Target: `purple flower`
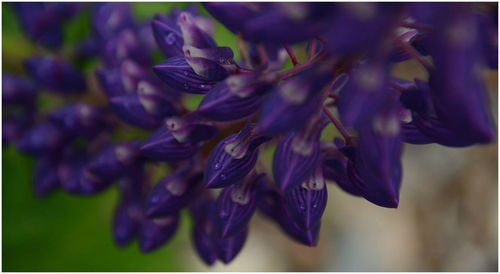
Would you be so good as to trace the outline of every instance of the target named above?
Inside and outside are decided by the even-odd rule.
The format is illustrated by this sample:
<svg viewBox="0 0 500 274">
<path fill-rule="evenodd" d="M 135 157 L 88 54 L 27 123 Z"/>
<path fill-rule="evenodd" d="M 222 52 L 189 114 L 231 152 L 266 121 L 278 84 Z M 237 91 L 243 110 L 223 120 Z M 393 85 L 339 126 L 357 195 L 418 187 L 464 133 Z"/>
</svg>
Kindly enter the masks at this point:
<svg viewBox="0 0 500 274">
<path fill-rule="evenodd" d="M 50 122 L 44 122 L 33 127 L 23 134 L 23 136 L 18 140 L 17 145 L 18 149 L 24 152 L 35 155 L 41 155 L 55 150 L 61 147 L 66 140 L 66 137 L 62 131 L 56 126 Z"/>
<path fill-rule="evenodd" d="M 218 256 L 216 250 L 214 238 L 211 236 L 214 234 L 215 226 L 214 222 L 215 210 L 215 202 L 211 198 L 201 199 L 201 202 L 193 207 L 191 210 L 195 223 L 193 228 L 192 235 L 193 243 L 198 254 L 203 259 L 206 264 L 211 265 L 214 263 Z"/>
<path fill-rule="evenodd" d="M 317 112 L 321 105 L 323 97 L 322 90 L 331 79 L 330 74 L 326 67 L 315 66 L 296 76 L 284 82 L 275 88 L 263 104 L 256 130 L 264 134 L 277 134 L 300 129 L 310 119 L 313 114 Z"/>
<path fill-rule="evenodd" d="M 7 73 L 2 73 L 2 100 L 3 104 L 20 104 L 33 105 L 34 101 L 36 97 L 36 88 L 32 82 L 27 79 Z"/>
<path fill-rule="evenodd" d="M 224 263 L 227 264 L 233 260 L 239 253 L 243 247 L 247 238 L 248 234 L 248 227 L 245 227 L 234 235 L 223 239 L 218 237 L 214 235 L 215 248 L 219 259 Z"/>
<path fill-rule="evenodd" d="M 132 11 L 131 11 L 129 3 L 99 3 L 93 6 L 92 16 L 91 21 L 91 26 L 94 34 L 98 39 L 103 40 L 108 39 L 112 37 L 121 30 L 132 27 L 133 23 Z"/>
<path fill-rule="evenodd" d="M 115 210 L 114 214 L 112 227 L 114 227 L 112 231 L 115 243 L 119 246 L 122 247 L 126 246 L 136 235 L 140 227 L 143 218 L 141 209 L 139 201 L 122 201 Z"/>
<path fill-rule="evenodd" d="M 182 49 L 183 43 L 182 33 L 179 26 L 176 24 L 176 20 L 163 15 L 157 14 L 151 24 L 153 32 L 154 37 L 159 48 L 163 53 L 166 57 L 170 57 L 182 55 L 183 53 Z"/>
<path fill-rule="evenodd" d="M 132 142 L 109 146 L 96 155 L 87 165 L 87 169 L 95 175 L 103 179 L 110 180 L 117 179 L 122 176 L 135 164 L 138 157 L 138 141 L 132 141 Z"/>
<path fill-rule="evenodd" d="M 290 191 L 307 179 L 313 171 L 319 156 L 319 143 L 318 141 L 321 130 L 318 120 L 312 122 L 299 133 L 289 133 L 283 136 L 277 146 L 273 160 L 273 174 L 275 182 L 281 192 Z"/>
<path fill-rule="evenodd" d="M 357 124 L 364 123 L 369 120 L 380 108 L 388 96 L 389 86 L 389 82 L 388 72 L 385 68 L 386 64 L 375 63 L 373 60 L 365 63 L 354 69 L 350 74 L 347 82 L 344 87 L 340 90 L 338 102 L 338 109 L 343 125 L 351 127 Z"/>
<path fill-rule="evenodd" d="M 199 145 L 195 142 L 188 142 L 182 143 L 177 140 L 168 126 L 165 124 L 152 133 L 143 143 L 140 149 L 140 154 L 149 159 L 157 161 L 178 161 L 187 159 L 193 157 L 198 150 Z"/>
<path fill-rule="evenodd" d="M 259 75 L 254 75 L 245 74 L 230 76 L 225 80 L 220 82 L 216 85 L 208 92 L 199 105 L 196 112 L 202 116 L 215 121 L 229 121 L 241 119 L 255 113 L 265 99 L 265 94 L 273 87 L 272 84 L 263 80 L 259 81 Z"/>
<path fill-rule="evenodd" d="M 252 124 L 249 120 L 243 129 L 239 133 L 227 137 L 218 143 L 212 150 L 206 162 L 204 174 L 204 183 L 206 187 L 214 188 L 225 187 L 236 183 L 247 175 L 252 169 L 256 163 L 259 151 L 258 146 L 271 138 L 257 135 L 254 132 Z"/>
<path fill-rule="evenodd" d="M 204 3 L 205 8 L 217 19 L 233 32 L 242 34 L 244 38 L 250 41 L 268 41 L 278 43 L 293 43 L 303 41 L 307 39 L 312 38 L 326 31 L 331 23 L 331 14 L 334 9 L 335 4 L 331 3 Z"/>
<path fill-rule="evenodd" d="M 139 98 L 136 94 L 128 94 L 126 95 L 121 95 L 115 96 L 109 99 L 109 103 L 111 108 L 115 114 L 128 123 L 133 125 L 139 127 L 147 129 L 154 129 L 159 127 L 163 118 L 150 114 L 144 107 Z"/>
<path fill-rule="evenodd" d="M 323 176 L 323 166 L 321 165 L 322 159 L 321 159 L 319 164 L 316 166 L 315 170 L 308 179 L 304 181 L 301 185 L 297 186 L 284 194 L 287 209 L 290 215 L 299 226 L 305 230 L 309 230 L 315 227 L 320 221 L 326 206 L 327 196 L 326 183 Z"/>
<path fill-rule="evenodd" d="M 172 88 L 180 90 L 187 93 L 204 94 L 208 92 L 212 88 L 215 83 L 207 78 L 196 74 L 183 56 L 174 56 L 154 66 L 153 69 L 160 79 Z"/>
<path fill-rule="evenodd" d="M 99 109 L 90 104 L 84 103 L 77 103 L 65 106 L 64 106 L 53 111 L 49 114 L 49 119 L 67 134 L 75 136 L 85 136 L 90 137 L 94 136 L 98 133 L 105 127 L 106 123 L 105 115 L 102 109 Z"/>
<path fill-rule="evenodd" d="M 68 94 L 81 93 L 85 91 L 87 87 L 86 86 L 85 79 L 81 73 L 75 68 L 63 60 L 56 57 L 46 56 L 32 56 L 24 60 L 24 66 L 27 72 L 37 83 L 46 88 L 53 91 Z"/>
<path fill-rule="evenodd" d="M 387 38 L 393 33 L 402 14 L 403 8 L 403 4 L 391 3 L 338 3 L 335 15 L 332 19 L 332 21 L 328 26 L 328 31 L 325 35 L 327 42 L 326 47 L 330 53 L 335 54 L 356 55 L 367 51 L 370 52 L 377 51 L 381 45 L 383 40 Z"/>
<path fill-rule="evenodd" d="M 145 212 L 148 217 L 153 217 L 162 216 L 175 213 L 192 201 L 196 188 L 200 185 L 202 178 L 202 174 L 199 172 L 193 172 L 190 170 L 191 164 L 188 164 L 161 179 L 153 188 L 149 194 L 146 200 Z"/>
<path fill-rule="evenodd" d="M 63 44 L 62 23 L 71 18 L 79 9 L 82 4 L 80 3 L 26 3 L 13 3 L 17 15 L 23 29 L 28 36 L 37 43 L 46 47 L 53 49 L 59 48 Z"/>
<path fill-rule="evenodd" d="M 366 199 L 378 205 L 386 207 L 397 207 L 399 202 L 399 192 L 401 181 L 402 172 L 401 159 L 402 145 L 400 123 L 398 113 L 397 92 L 394 92 L 390 99 L 385 102 L 382 109 L 372 119 L 369 123 L 364 123 L 356 127 L 358 133 L 357 144 L 352 159 L 352 163 L 348 163 L 348 172 L 350 179 L 357 187 Z"/>
<path fill-rule="evenodd" d="M 139 234 L 139 243 L 141 252 L 145 253 L 150 252 L 158 248 L 170 240 L 175 233 L 178 227 L 179 219 L 178 213 L 173 215 L 151 219 L 145 219 L 142 223 Z"/>
<path fill-rule="evenodd" d="M 200 49 L 216 47 L 216 44 L 211 37 L 197 26 L 196 21 L 190 13 L 186 12 L 181 12 L 178 17 L 177 22 L 180 27 L 182 34 L 184 45 L 189 45 Z"/>
<path fill-rule="evenodd" d="M 485 89 L 478 72 L 481 67 L 481 52 L 478 25 L 470 9 L 465 5 L 446 7 L 447 18 L 438 25 L 430 38 L 432 42 L 429 47 L 430 54 L 433 58 L 435 69 L 430 71 L 429 82 L 432 91 L 431 96 L 437 116 L 444 124 L 448 128 L 454 133 L 475 143 L 488 143 L 495 139 L 496 133 L 491 115 L 488 110 Z"/>
<path fill-rule="evenodd" d="M 242 182 L 226 187 L 219 196 L 217 200 L 217 218 L 216 222 L 219 236 L 224 239 L 233 235 L 238 232 L 246 226 L 255 211 L 255 203 L 256 197 L 255 184 L 263 174 L 259 175 L 249 174 Z"/>
<path fill-rule="evenodd" d="M 312 246 L 316 246 L 318 242 L 319 237 L 319 233 L 321 224 L 319 222 L 310 229 L 303 229 L 296 223 L 294 221 L 290 214 L 286 208 L 286 207 L 282 206 L 277 218 L 278 223 L 285 233 L 289 236 L 296 241 L 305 245 Z"/>
</svg>

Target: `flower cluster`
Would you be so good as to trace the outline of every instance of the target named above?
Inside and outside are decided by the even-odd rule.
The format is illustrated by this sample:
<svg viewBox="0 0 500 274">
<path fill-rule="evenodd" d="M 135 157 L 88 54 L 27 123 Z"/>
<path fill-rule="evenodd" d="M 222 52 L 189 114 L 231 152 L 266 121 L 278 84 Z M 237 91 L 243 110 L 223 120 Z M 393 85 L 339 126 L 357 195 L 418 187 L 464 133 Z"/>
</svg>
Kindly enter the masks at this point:
<svg viewBox="0 0 500 274">
<path fill-rule="evenodd" d="M 16 3 L 15 8 L 25 33 L 35 43 L 53 49 L 62 46 L 61 24 L 81 9 L 91 8 L 91 34 L 74 49 L 74 57 L 99 60 L 99 66 L 92 75 L 85 75 L 68 60 L 53 54 L 31 56 L 24 61 L 25 77 L 4 73 L 2 77 L 3 119 L 3 145 L 13 144 L 21 151 L 38 157 L 33 177 L 35 192 L 42 197 L 56 188 L 78 195 L 95 194 L 117 183 L 121 195 L 113 220 L 113 237 L 120 247 L 137 237 L 142 252 L 149 252 L 165 244 L 177 231 L 180 210 L 187 208 L 193 217 L 192 239 L 197 252 L 208 265 L 220 260 L 227 264 L 242 250 L 249 231 L 249 221 L 257 210 L 279 225 L 288 236 L 305 245 L 316 246 L 327 199 L 327 182 L 333 182 L 349 194 L 359 196 L 379 206 L 394 208 L 398 207 L 402 173 L 401 155 L 404 143 L 419 144 L 435 143 L 455 147 L 494 142 L 496 133 L 480 71 L 484 68 L 497 69 L 497 6 L 448 3 L 211 3 L 203 4 L 206 10 L 238 37 L 238 59 L 231 48 L 217 45 L 213 38 L 214 23 L 194 6 L 157 15 L 150 21 L 139 23 L 134 20 L 129 5 L 124 3 L 62 4 Z M 395 63 L 415 59 L 428 72 L 428 79 L 403 80 L 390 75 Z M 37 109 L 37 95 L 42 90 L 54 94 L 65 103 L 47 114 Z M 119 135 L 133 127 L 150 131 L 148 138 L 125 140 Z M 167 163 L 171 171 L 153 185 L 150 171 L 161 162 Z M 262 147 L 275 147 L 272 168 L 268 168 L 258 156 Z M 322 140 L 322 132 L 331 121 L 340 135 L 333 140 Z M 204 97 L 194 111 L 186 108 L 187 94 L 200 94 Z M 306 45 L 306 60 L 300 63 L 290 45 Z M 97 97 L 89 81 L 94 76 L 106 98 Z M 158 48 L 166 59 L 155 65 L 151 53 Z M 284 69 L 285 56 L 290 56 L 293 66 Z"/>
</svg>

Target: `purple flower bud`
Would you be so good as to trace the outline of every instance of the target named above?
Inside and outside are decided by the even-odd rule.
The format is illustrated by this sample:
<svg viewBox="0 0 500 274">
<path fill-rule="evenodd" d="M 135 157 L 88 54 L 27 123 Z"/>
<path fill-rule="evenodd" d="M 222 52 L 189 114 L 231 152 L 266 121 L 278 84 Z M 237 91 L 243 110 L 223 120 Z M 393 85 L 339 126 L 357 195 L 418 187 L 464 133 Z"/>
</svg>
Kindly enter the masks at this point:
<svg viewBox="0 0 500 274">
<path fill-rule="evenodd" d="M 236 183 L 247 175 L 254 166 L 257 160 L 259 151 L 258 146 L 271 138 L 264 136 L 256 136 L 254 132 L 250 121 L 248 121 L 243 129 L 238 133 L 227 137 L 218 143 L 212 150 L 207 160 L 204 175 L 204 182 L 206 187 L 213 188 L 225 187 Z"/>
<path fill-rule="evenodd" d="M 195 155 L 198 150 L 198 144 L 189 142 L 183 143 L 178 142 L 169 129 L 166 125 L 159 128 L 154 132 L 145 140 L 140 149 L 141 155 L 152 160 L 159 161 L 177 161 L 184 160 L 190 158 Z"/>
<path fill-rule="evenodd" d="M 123 247 L 130 243 L 130 242 L 136 235 L 138 231 L 141 224 L 143 218 L 141 209 L 140 204 L 136 201 L 122 201 L 116 209 L 115 209 L 112 227 L 112 231 L 113 237 L 115 242 L 118 246 Z"/>
<path fill-rule="evenodd" d="M 235 234 L 245 227 L 251 218 L 256 208 L 256 193 L 254 185 L 264 174 L 259 175 L 248 175 L 242 182 L 226 187 L 219 196 L 217 200 L 217 218 L 216 222 L 219 236 L 224 239 Z"/>
<path fill-rule="evenodd" d="M 125 95 L 120 95 L 112 97 L 109 101 L 110 106 L 114 113 L 126 122 L 139 127 L 147 129 L 154 129 L 159 127 L 161 123 L 162 118 L 153 115 L 147 112 L 136 94 L 129 94 Z"/>
<path fill-rule="evenodd" d="M 93 10 L 92 14 L 91 23 L 93 34 L 97 36 L 97 38 L 102 40 L 106 40 L 113 37 L 117 33 L 121 30 L 134 26 L 132 12 L 129 3 L 119 3 L 117 2 L 113 3 L 109 2 L 107 3 L 98 3 L 93 6 Z"/>
<path fill-rule="evenodd" d="M 182 34 L 184 45 L 188 45 L 193 46 L 199 48 L 209 48 L 216 47 L 216 44 L 210 36 L 206 33 L 201 30 L 196 24 L 196 22 L 192 15 L 186 12 L 182 12 L 178 17 L 177 22 L 180 27 Z"/>
<path fill-rule="evenodd" d="M 39 197 L 43 197 L 45 196 L 54 190 L 59 186 L 58 168 L 58 161 L 53 157 L 48 156 L 44 156 L 37 161 L 34 171 L 33 181 L 35 194 Z"/>
<path fill-rule="evenodd" d="M 270 83 L 255 81 L 258 76 L 254 75 L 241 74 L 243 75 L 234 75 L 229 77 L 224 81 L 217 84 L 210 90 L 200 103 L 196 112 L 202 116 L 215 121 L 229 121 L 241 119 L 254 113 L 259 108 L 266 97 L 264 95 L 273 87 Z"/>
<path fill-rule="evenodd" d="M 432 92 L 427 84 L 419 79 L 415 79 L 418 88 L 415 88 L 407 90 L 400 96 L 400 100 L 404 106 L 411 110 L 412 110 L 412 119 L 410 123 L 403 124 L 403 130 L 405 141 L 408 141 L 412 143 L 425 144 L 435 142 L 446 146 L 461 147 L 471 145 L 475 141 L 461 134 L 457 134 L 446 127 L 440 119 L 434 117 L 436 117 L 434 106 L 432 99 Z"/>
<path fill-rule="evenodd" d="M 145 219 L 142 223 L 139 234 L 139 243 L 141 252 L 145 253 L 150 252 L 158 248 L 170 240 L 175 233 L 178 227 L 179 219 L 179 214 L 164 217 L 151 219 Z"/>
<path fill-rule="evenodd" d="M 429 137 L 425 135 L 418 129 L 413 121 L 408 123 L 403 123 L 401 126 L 402 134 L 402 138 L 404 142 L 412 144 L 427 144 L 434 143 L 434 140 Z"/>
<path fill-rule="evenodd" d="M 36 89 L 33 83 L 25 78 L 16 76 L 8 73 L 2 73 L 2 100 L 3 104 L 14 104 L 19 103 L 29 105 L 33 105 L 36 95 Z"/>
<path fill-rule="evenodd" d="M 202 4 L 212 16 L 220 22 L 233 33 L 237 33 L 241 31 L 244 27 L 245 23 L 255 15 L 255 11 L 252 10 L 252 6 L 247 3 L 240 3 L 236 2 L 232 3 L 226 2 L 206 2 Z"/>
<path fill-rule="evenodd" d="M 106 69 L 100 68 L 96 70 L 96 75 L 100 85 L 105 94 L 109 97 L 124 95 L 127 93 L 124 87 L 121 74 L 120 69 L 115 68 L 111 69 Z"/>
<path fill-rule="evenodd" d="M 147 46 L 144 41 L 141 41 L 135 29 L 136 28 L 128 28 L 120 31 L 118 34 L 111 38 L 102 42 L 101 47 L 101 56 L 105 64 L 109 67 L 115 67 L 120 65 L 124 61 L 129 59 L 143 66 L 150 66 L 152 61 L 149 52 L 144 50 Z"/>
<path fill-rule="evenodd" d="M 313 129 L 308 127 L 300 133 L 289 133 L 283 136 L 277 146 L 273 160 L 273 173 L 275 182 L 281 192 L 289 191 L 299 185 L 307 179 L 313 171 L 315 165 L 319 156 L 319 143 L 318 141 L 321 130 L 319 128 Z"/>
<path fill-rule="evenodd" d="M 201 58 L 209 60 L 221 64 L 230 64 L 233 60 L 234 55 L 230 47 L 222 47 L 202 48 L 198 48 L 190 45 L 186 45 L 182 47 L 183 53 L 185 57 L 197 58 Z"/>
<path fill-rule="evenodd" d="M 324 35 L 327 41 L 327 49 L 333 54 L 358 54 L 367 51 L 374 51 L 380 48 L 381 41 L 393 34 L 400 19 L 403 5 L 394 3 L 339 3 L 334 17 L 328 28 L 328 32 Z"/>
<path fill-rule="evenodd" d="M 17 143 L 18 149 L 25 153 L 36 155 L 41 155 L 49 152 L 59 148 L 65 141 L 65 137 L 62 131 L 52 123 L 48 122 L 44 122 L 33 127 L 26 132 Z"/>
<path fill-rule="evenodd" d="M 105 189 L 111 185 L 112 181 L 100 178 L 93 174 L 85 168 L 81 167 L 79 169 L 77 166 L 71 174 L 69 179 L 62 184 L 64 189 L 71 193 L 83 195 L 92 195 L 101 191 Z"/>
<path fill-rule="evenodd" d="M 2 143 L 4 147 L 10 142 L 15 142 L 24 135 L 25 131 L 27 130 L 31 123 L 32 118 L 24 116 L 25 117 L 2 117 Z"/>
<path fill-rule="evenodd" d="M 293 130 L 297 130 L 303 127 L 311 117 L 320 108 L 322 101 L 322 91 L 331 77 L 331 73 L 324 67 L 316 66 L 280 84 L 269 96 L 263 104 L 256 131 L 266 134 L 281 134 Z"/>
<path fill-rule="evenodd" d="M 195 115 L 190 115 L 182 118 L 176 117 L 172 117 L 165 120 L 165 124 L 170 131 L 173 136 L 178 142 L 183 143 L 195 143 L 208 140 L 216 136 L 218 132 L 214 126 L 199 123 L 200 118 Z"/>
<path fill-rule="evenodd" d="M 188 93 L 203 94 L 208 92 L 212 88 L 215 83 L 212 81 L 202 76 L 197 75 L 183 56 L 177 56 L 176 57 L 172 57 L 154 66 L 153 69 L 160 79 L 172 88 L 180 90 Z"/>
<path fill-rule="evenodd" d="M 482 66 L 481 48 L 478 26 L 471 8 L 467 5 L 449 5 L 445 7 L 446 20 L 441 19 L 435 30 L 430 36 L 432 42 L 429 46 L 429 51 L 432 57 L 435 68 L 430 71 L 429 82 L 432 92 L 432 98 L 437 116 L 447 128 L 456 134 L 475 143 L 487 143 L 493 141 L 496 135 L 492 117 L 489 111 L 488 102 L 480 75 L 479 70 Z"/>
<path fill-rule="evenodd" d="M 85 91 L 87 87 L 86 86 L 85 79 L 77 69 L 64 61 L 50 56 L 32 56 L 24 60 L 24 66 L 28 74 L 39 84 L 53 91 L 69 94 L 76 93 L 81 93 Z"/>
<path fill-rule="evenodd" d="M 138 142 L 132 142 L 110 146 L 97 155 L 87 164 L 86 168 L 95 175 L 102 179 L 109 180 L 117 179 L 125 174 L 136 161 L 138 154 Z"/>
<path fill-rule="evenodd" d="M 479 13 L 475 15 L 479 25 L 478 30 L 480 31 L 480 35 L 482 47 L 484 58 L 489 68 L 494 69 L 498 69 L 498 13 L 497 9 L 493 7 L 486 13 Z"/>
<path fill-rule="evenodd" d="M 193 242 L 195 247 L 198 254 L 208 265 L 212 265 L 217 258 L 217 254 L 215 248 L 215 244 L 213 236 L 214 232 L 214 222 L 213 218 L 215 211 L 215 202 L 211 199 L 207 199 L 202 201 L 193 208 L 191 209 L 195 222 L 193 229 L 192 236 Z"/>
<path fill-rule="evenodd" d="M 60 47 L 63 41 L 61 26 L 63 22 L 69 19 L 77 12 L 81 5 L 81 3 L 29 3 L 13 3 L 17 15 L 23 29 L 29 37 L 35 41 L 35 42 L 52 49 Z"/>
<path fill-rule="evenodd" d="M 348 165 L 348 173 L 351 181 L 355 184 L 366 199 L 378 205 L 386 207 L 397 207 L 399 200 L 399 192 L 401 181 L 402 171 L 401 160 L 400 160 L 402 148 L 401 133 L 399 117 L 397 112 L 399 108 L 397 100 L 399 93 L 394 91 L 390 99 L 386 101 L 381 110 L 373 117 L 371 122 L 357 126 L 358 136 L 353 163 Z"/>
<path fill-rule="evenodd" d="M 193 192 L 202 180 L 202 173 L 191 173 L 188 166 L 177 170 L 163 178 L 154 186 L 148 196 L 145 208 L 146 216 L 151 217 L 165 216 L 166 215 L 172 214 L 178 211 L 188 204 L 193 198 Z"/>
<path fill-rule="evenodd" d="M 135 61 L 131 59 L 127 59 L 121 62 L 120 69 L 122 83 L 126 92 L 131 93 L 137 91 L 139 82 L 147 82 L 154 86 L 159 87 L 161 86 L 161 82 L 150 72 L 149 68 L 143 66 Z"/>
<path fill-rule="evenodd" d="M 246 22 L 242 34 L 247 40 L 254 41 L 267 41 L 279 43 L 294 43 L 304 41 L 319 35 L 329 29 L 331 22 L 332 14 L 335 4 L 331 3 L 271 3 L 272 7 L 267 8 L 262 4 L 262 10 L 256 13 L 254 17 Z"/>
<path fill-rule="evenodd" d="M 198 57 L 185 57 L 186 61 L 196 74 L 207 79 L 211 81 L 219 81 L 224 80 L 228 75 L 229 77 L 229 72 L 225 68 L 213 61 L 206 59 Z"/>
<path fill-rule="evenodd" d="M 127 172 L 127 175 L 120 178 L 118 184 L 120 190 L 121 202 L 140 202 L 142 205 L 142 200 L 145 195 L 144 194 L 149 191 L 150 186 L 149 181 L 145 173 L 144 165 L 142 161 L 137 161 L 135 165 L 131 166 Z"/>
<path fill-rule="evenodd" d="M 302 185 L 297 186 L 284 194 L 286 202 L 287 209 L 290 215 L 299 226 L 304 229 L 309 230 L 315 227 L 320 221 L 326 206 L 327 198 L 327 194 L 326 183 L 323 176 L 322 158 L 315 169 L 315 170 L 307 180 L 302 183 Z"/>
<path fill-rule="evenodd" d="M 169 97 L 159 89 L 159 87 L 153 85 L 146 81 L 142 81 L 138 83 L 138 88 L 137 92 L 138 98 L 145 110 L 149 113 L 155 116 L 162 117 L 168 117 L 178 115 L 178 111 L 170 101 Z"/>
<path fill-rule="evenodd" d="M 199 223 L 194 226 L 192 234 L 194 245 L 198 254 L 203 260 L 207 265 L 212 265 L 215 261 L 217 259 L 217 255 L 215 251 L 214 240 L 213 242 L 212 234 L 213 224 Z"/>
<path fill-rule="evenodd" d="M 321 223 L 319 222 L 310 229 L 304 229 L 300 227 L 297 223 L 295 223 L 290 214 L 285 206 L 280 206 L 281 210 L 277 217 L 277 220 L 280 226 L 283 230 L 289 236 L 296 241 L 303 244 L 310 246 L 316 246 L 318 242 L 319 234 Z"/>
<path fill-rule="evenodd" d="M 388 72 L 383 65 L 368 61 L 355 69 L 349 76 L 349 80 L 340 91 L 338 101 L 338 110 L 344 126 L 351 127 L 357 124 L 366 122 L 375 114 L 383 103 L 387 100 L 389 87 L 388 84 Z"/>
<path fill-rule="evenodd" d="M 151 22 L 154 37 L 159 48 L 167 58 L 182 55 L 183 53 L 182 48 L 183 44 L 183 40 L 181 30 L 174 21 L 167 17 L 160 15 L 156 15 L 154 20 Z"/>
<path fill-rule="evenodd" d="M 357 188 L 350 180 L 347 173 L 347 167 L 348 161 L 341 156 L 339 158 L 335 157 L 329 157 L 324 160 L 324 174 L 325 178 L 330 180 L 334 180 L 337 185 L 343 190 L 352 195 L 361 196 L 360 192 Z"/>
<path fill-rule="evenodd" d="M 293 43 L 303 41 L 318 35 L 325 31 L 328 27 L 331 20 L 331 12 L 334 5 L 330 3 L 227 3 L 204 3 L 204 5 L 211 14 L 234 33 L 241 33 L 246 40 L 253 41 L 267 41 L 279 43 Z"/>
<path fill-rule="evenodd" d="M 215 235 L 213 236 L 217 253 L 220 260 L 226 264 L 230 262 L 236 257 L 243 247 L 247 238 L 248 234 L 248 227 L 241 230 L 236 234 L 230 237 L 223 239 Z"/>
<path fill-rule="evenodd" d="M 70 105 L 64 106 L 55 110 L 50 113 L 49 118 L 51 121 L 69 135 L 93 137 L 104 128 L 105 124 L 103 112 L 92 105 L 85 103 L 76 103 Z"/>
</svg>

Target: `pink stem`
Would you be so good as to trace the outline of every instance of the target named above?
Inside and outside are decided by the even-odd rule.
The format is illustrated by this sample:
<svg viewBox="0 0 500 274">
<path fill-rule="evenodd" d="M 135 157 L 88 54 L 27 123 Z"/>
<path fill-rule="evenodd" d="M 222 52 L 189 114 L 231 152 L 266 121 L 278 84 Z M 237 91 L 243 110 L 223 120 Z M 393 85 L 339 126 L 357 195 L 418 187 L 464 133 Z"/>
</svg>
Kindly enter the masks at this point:
<svg viewBox="0 0 500 274">
<path fill-rule="evenodd" d="M 399 37 L 397 37 L 396 40 L 397 43 L 408 53 L 416 60 L 429 71 L 433 70 L 433 66 L 426 60 L 410 45 Z"/>
<path fill-rule="evenodd" d="M 294 66 L 298 65 L 299 63 L 297 58 L 293 51 L 293 49 L 289 46 L 288 45 L 284 45 L 284 47 L 286 50 L 291 59 Z"/>
<path fill-rule="evenodd" d="M 314 53 L 315 53 L 317 40 L 316 39 L 312 39 L 309 50 L 308 55 L 308 60 L 309 60 L 313 57 Z"/>
<path fill-rule="evenodd" d="M 341 124 L 327 108 L 326 106 L 323 106 L 323 110 L 332 122 L 346 141 L 347 142 L 351 138 L 350 136 L 345 129 Z"/>
</svg>

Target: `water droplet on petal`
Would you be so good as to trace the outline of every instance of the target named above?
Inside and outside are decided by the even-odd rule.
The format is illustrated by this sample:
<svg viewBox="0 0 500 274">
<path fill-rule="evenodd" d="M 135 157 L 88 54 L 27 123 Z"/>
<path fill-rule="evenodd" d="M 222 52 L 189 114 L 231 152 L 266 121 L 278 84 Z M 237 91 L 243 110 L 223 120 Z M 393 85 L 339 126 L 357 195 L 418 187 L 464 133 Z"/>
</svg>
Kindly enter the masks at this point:
<svg viewBox="0 0 500 274">
<path fill-rule="evenodd" d="M 176 38 L 175 37 L 174 33 L 171 32 L 166 36 L 165 41 L 168 45 L 172 45 L 175 41 Z"/>
<path fill-rule="evenodd" d="M 188 90 L 189 88 L 188 84 L 185 82 L 184 81 L 183 87 L 184 85 L 184 89 Z"/>
<path fill-rule="evenodd" d="M 186 70 L 184 70 L 183 73 L 185 76 L 188 76 L 189 72 Z"/>
<path fill-rule="evenodd" d="M 226 180 L 226 175 L 224 174 L 220 174 L 220 179 L 222 180 Z"/>
<path fill-rule="evenodd" d="M 317 204 L 312 204 L 314 205 L 311 207 L 316 208 L 319 206 Z"/>
<path fill-rule="evenodd" d="M 223 219 L 224 219 L 228 217 L 228 213 L 226 211 L 222 211 L 219 213 L 219 217 Z"/>
<path fill-rule="evenodd" d="M 304 205 L 300 205 L 299 208 L 301 210 L 305 210 L 305 206 Z"/>
<path fill-rule="evenodd" d="M 220 169 L 222 165 L 221 164 L 217 162 L 214 166 L 215 171 L 216 170 L 219 170 Z"/>
</svg>

